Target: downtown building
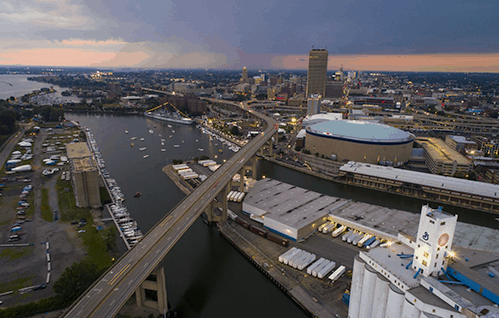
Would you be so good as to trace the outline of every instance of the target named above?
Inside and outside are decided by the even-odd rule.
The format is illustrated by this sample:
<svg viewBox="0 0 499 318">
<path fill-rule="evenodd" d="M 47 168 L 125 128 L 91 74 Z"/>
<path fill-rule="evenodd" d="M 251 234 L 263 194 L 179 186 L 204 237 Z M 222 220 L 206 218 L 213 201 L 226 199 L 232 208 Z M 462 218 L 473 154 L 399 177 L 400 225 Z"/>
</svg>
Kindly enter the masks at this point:
<svg viewBox="0 0 499 318">
<path fill-rule="evenodd" d="M 328 51 L 325 49 L 312 49 L 309 53 L 309 60 L 307 77 L 306 96 L 307 98 L 314 94 L 318 94 L 323 97 L 325 96 L 326 84 L 327 71 L 328 55 Z"/>
</svg>

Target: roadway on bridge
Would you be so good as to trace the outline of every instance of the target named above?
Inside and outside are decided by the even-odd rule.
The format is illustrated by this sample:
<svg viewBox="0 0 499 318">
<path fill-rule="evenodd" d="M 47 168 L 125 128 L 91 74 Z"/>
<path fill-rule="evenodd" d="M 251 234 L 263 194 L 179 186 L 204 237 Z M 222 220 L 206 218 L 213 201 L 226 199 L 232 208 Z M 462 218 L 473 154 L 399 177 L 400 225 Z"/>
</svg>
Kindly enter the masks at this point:
<svg viewBox="0 0 499 318">
<path fill-rule="evenodd" d="M 165 256 L 205 209 L 243 166 L 271 137 L 275 131 L 275 122 L 270 118 L 259 113 L 251 112 L 267 122 L 267 130 L 256 137 L 219 168 L 214 174 L 207 179 L 191 194 L 182 201 L 147 233 L 138 244 L 126 253 L 66 311 L 64 317 L 112 317 L 116 315 L 124 304 L 134 293 L 151 272 L 156 268 Z M 239 104 L 230 102 L 231 105 L 239 106 Z"/>
</svg>

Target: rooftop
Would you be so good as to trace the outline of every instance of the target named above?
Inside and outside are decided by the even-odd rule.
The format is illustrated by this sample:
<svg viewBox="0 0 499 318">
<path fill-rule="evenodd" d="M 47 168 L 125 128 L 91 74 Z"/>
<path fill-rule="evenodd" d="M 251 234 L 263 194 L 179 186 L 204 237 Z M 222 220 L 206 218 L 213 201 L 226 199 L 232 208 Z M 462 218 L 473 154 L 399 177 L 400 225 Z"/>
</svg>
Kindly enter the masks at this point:
<svg viewBox="0 0 499 318">
<path fill-rule="evenodd" d="M 470 161 L 465 157 L 455 150 L 453 149 L 440 139 L 436 138 L 418 138 L 417 142 L 421 143 L 426 152 L 433 158 L 446 164 L 452 165 L 455 160 L 458 165 L 469 165 Z"/>
<path fill-rule="evenodd" d="M 372 122 L 352 120 L 335 120 L 333 121 L 326 121 L 318 123 L 307 128 L 307 132 L 334 138 L 346 139 L 354 141 L 375 142 L 381 143 L 385 142 L 405 142 L 413 140 L 414 136 L 404 131 L 394 127 L 382 124 Z"/>
<path fill-rule="evenodd" d="M 248 194 L 244 200 L 244 204 L 249 204 L 267 212 L 265 216 L 294 228 L 299 229 L 313 221 L 328 214 L 334 203 L 340 200 L 340 199 L 323 195 L 319 193 L 301 188 L 275 180 L 267 178 L 258 181 Z"/>
<path fill-rule="evenodd" d="M 467 138 L 463 136 L 450 136 L 448 137 L 459 143 L 476 144 L 476 142 L 469 140 L 465 139 Z"/>
<path fill-rule="evenodd" d="M 380 177 L 393 180 L 415 184 L 419 184 L 450 191 L 457 191 L 486 197 L 499 199 L 499 185 L 492 184 L 474 181 L 419 172 L 400 169 L 391 167 L 387 167 L 351 161 L 340 167 L 340 171 L 347 172 L 353 172 L 375 177 Z"/>
</svg>

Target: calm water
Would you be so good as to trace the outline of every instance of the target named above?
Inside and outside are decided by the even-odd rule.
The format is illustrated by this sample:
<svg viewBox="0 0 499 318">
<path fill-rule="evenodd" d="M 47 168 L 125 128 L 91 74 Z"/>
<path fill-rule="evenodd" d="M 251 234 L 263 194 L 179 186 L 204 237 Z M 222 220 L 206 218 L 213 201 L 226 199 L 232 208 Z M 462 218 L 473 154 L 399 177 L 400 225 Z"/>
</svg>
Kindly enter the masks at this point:
<svg viewBox="0 0 499 318">
<path fill-rule="evenodd" d="M 92 129 L 98 143 L 111 176 L 116 179 L 127 199 L 126 205 L 143 230 L 147 231 L 176 205 L 185 196 L 160 169 L 174 159 L 188 159 L 205 154 L 219 162 L 233 154 L 217 140 L 211 140 L 194 127 L 156 121 L 143 117 L 100 116 L 67 114 L 68 119 L 76 120 Z M 214 227 L 208 227 L 198 219 L 166 257 L 164 262 L 170 303 L 184 317 L 303 317 L 307 315 L 270 282 L 219 235 Z M 326 194 L 418 213 L 424 201 L 338 184 L 304 174 L 264 161 L 259 161 L 258 174 Z M 493 215 L 444 206 L 445 210 L 459 215 L 461 221 L 497 228 L 499 224 Z M 138 190 L 144 194 L 139 198 L 132 197 Z M 133 135 L 137 138 L 132 149 L 130 139 Z M 147 151 L 139 152 L 138 147 L 147 147 Z M 149 134 L 147 125 L 153 130 L 154 134 Z M 146 159 L 142 158 L 145 153 L 151 156 Z M 218 148 L 223 148 L 223 153 L 219 155 Z M 160 148 L 165 148 L 168 152 L 161 152 Z M 163 137 L 165 145 L 160 145 Z M 138 141 L 143 137 L 145 141 Z"/>
<path fill-rule="evenodd" d="M 42 88 L 48 88 L 52 87 L 57 91 L 46 96 L 56 97 L 60 99 L 63 99 L 68 102 L 79 102 L 80 99 L 76 96 L 64 97 L 61 94 L 61 92 L 67 89 L 58 86 L 46 83 L 39 82 L 33 81 L 28 81 L 27 78 L 37 76 L 35 75 L 0 75 L 0 99 L 7 99 L 12 96 L 18 98 L 26 94 Z M 12 84 L 12 86 L 8 84 Z"/>
<path fill-rule="evenodd" d="M 167 164 L 172 163 L 172 159 L 187 159 L 206 154 L 220 162 L 225 158 L 229 158 L 233 153 L 216 140 L 211 140 L 194 127 L 156 121 L 142 117 L 99 116 L 67 114 L 68 119 L 75 120 L 92 129 L 111 176 L 116 179 L 127 199 L 125 203 L 133 217 L 144 231 L 148 230 L 175 206 L 185 196 L 160 169 Z M 215 227 L 207 227 L 199 218 L 169 253 L 164 261 L 169 301 L 182 317 L 307 317 L 304 312 L 272 283 L 256 269 L 224 239 L 218 233 Z M 139 198 L 133 198 L 137 190 L 144 194 Z M 132 148 L 130 137 L 137 137 Z M 138 147 L 146 147 L 147 151 L 139 151 Z M 149 133 L 147 125 L 153 130 L 154 134 Z M 165 139 L 165 146 L 161 145 L 161 138 Z M 149 154 L 149 158 L 143 159 L 143 154 Z M 160 148 L 166 148 L 167 152 L 161 152 Z M 224 149 L 222 155 L 218 152 L 220 148 Z M 198 148 L 205 149 L 202 153 Z M 143 142 L 138 140 L 145 137 Z M 177 143 L 180 147 L 174 148 Z"/>
</svg>

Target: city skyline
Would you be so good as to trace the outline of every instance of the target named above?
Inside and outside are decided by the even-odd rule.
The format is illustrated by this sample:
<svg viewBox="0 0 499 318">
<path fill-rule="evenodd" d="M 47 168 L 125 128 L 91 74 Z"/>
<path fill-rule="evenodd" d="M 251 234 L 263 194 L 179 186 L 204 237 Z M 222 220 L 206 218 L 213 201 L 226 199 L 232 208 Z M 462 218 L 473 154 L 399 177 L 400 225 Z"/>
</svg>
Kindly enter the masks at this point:
<svg viewBox="0 0 499 318">
<path fill-rule="evenodd" d="M 306 6 L 299 2 L 264 1 L 236 4 L 219 2 L 207 4 L 200 1 L 188 4 L 167 2 L 143 4 L 129 0 L 117 7 L 107 0 L 101 2 L 91 1 L 77 2 L 66 0 L 49 2 L 25 1 L 13 4 L 2 2 L 0 6 L 0 39 L 3 43 L 0 53 L 0 65 L 20 65 L 156 68 L 202 68 L 241 69 L 244 65 L 250 69 L 306 69 L 307 53 L 312 47 L 328 49 L 330 55 L 328 70 L 338 69 L 342 63 L 345 70 L 404 71 L 499 72 L 499 42 L 495 32 L 499 23 L 493 16 L 499 7 L 498 2 L 486 1 L 479 4 L 471 4 L 446 0 L 435 3 L 414 0 L 410 5 L 388 0 L 379 5 L 363 0 L 347 2 L 337 1 L 316 1 Z"/>
</svg>

